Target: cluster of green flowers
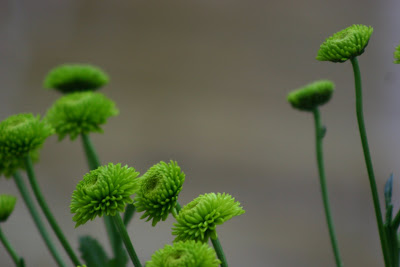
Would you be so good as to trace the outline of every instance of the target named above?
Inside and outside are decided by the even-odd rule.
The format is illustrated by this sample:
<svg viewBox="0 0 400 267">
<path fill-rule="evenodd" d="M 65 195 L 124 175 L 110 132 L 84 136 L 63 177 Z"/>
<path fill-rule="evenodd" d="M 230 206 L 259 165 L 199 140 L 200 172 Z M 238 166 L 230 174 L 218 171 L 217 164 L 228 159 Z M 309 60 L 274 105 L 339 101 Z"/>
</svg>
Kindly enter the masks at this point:
<svg viewBox="0 0 400 267">
<path fill-rule="evenodd" d="M 118 247 L 118 242 L 123 242 L 135 266 L 141 266 L 125 228 L 128 218 L 123 224 L 120 215 L 129 207 L 135 208 L 137 212 L 143 212 L 141 219 L 152 220 L 152 226 L 167 219 L 170 213 L 176 218 L 177 222 L 172 232 L 176 237 L 173 245 L 168 245 L 154 254 L 146 266 L 185 266 L 212 267 L 221 264 L 226 266 L 225 258 L 218 260 L 216 255 L 223 253 L 220 246 L 215 251 L 206 244 L 209 238 L 219 243 L 215 227 L 234 217 L 244 213 L 243 207 L 229 194 L 213 193 L 201 195 L 181 209 L 178 199 L 185 180 L 185 174 L 175 161 L 157 163 L 141 176 L 134 168 L 112 163 L 102 166 L 88 136 L 95 132 L 103 132 L 102 127 L 110 117 L 119 115 L 114 102 L 101 93 L 93 92 L 108 83 L 109 77 L 100 69 L 90 65 L 73 64 L 60 66 L 49 72 L 44 83 L 45 88 L 58 90 L 63 94 L 48 110 L 44 118 L 30 114 L 20 114 L 12 116 L 0 122 L 0 174 L 17 177 L 19 169 L 26 169 L 35 193 L 41 195 L 35 182 L 31 162 L 39 160 L 39 151 L 46 139 L 53 134 L 57 134 L 60 141 L 68 135 L 72 141 L 81 135 L 91 171 L 84 175 L 72 194 L 70 209 L 77 227 L 99 217 L 109 218 L 113 219 L 107 227 L 111 234 L 117 230 L 122 237 L 114 237 L 112 246 Z M 15 205 L 15 198 L 0 196 L 0 222 L 6 220 Z M 84 253 L 83 258 L 88 266 L 93 265 L 91 259 L 104 257 L 102 250 L 99 244 L 92 241 L 92 248 Z M 56 225 L 54 229 L 71 259 L 75 265 L 83 266 L 68 245 Z M 103 262 L 104 266 L 111 264 L 125 265 L 126 261 L 117 258 L 110 260 L 104 258 Z M 37 197 L 41 205 L 45 205 L 42 196 Z M 48 207 L 43 207 L 47 216 L 49 212 Z M 52 227 L 55 219 L 49 218 Z"/>
</svg>

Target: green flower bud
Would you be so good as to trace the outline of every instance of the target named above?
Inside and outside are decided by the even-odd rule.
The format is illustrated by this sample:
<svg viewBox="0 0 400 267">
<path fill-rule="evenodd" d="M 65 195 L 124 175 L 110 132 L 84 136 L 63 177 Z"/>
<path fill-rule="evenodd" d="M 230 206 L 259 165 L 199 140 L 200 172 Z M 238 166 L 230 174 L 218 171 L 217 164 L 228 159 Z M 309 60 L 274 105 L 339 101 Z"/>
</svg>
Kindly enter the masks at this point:
<svg viewBox="0 0 400 267">
<path fill-rule="evenodd" d="M 45 79 L 44 84 L 45 89 L 55 89 L 63 93 L 70 93 L 82 91 L 94 91 L 107 84 L 109 81 L 107 74 L 97 67 L 91 65 L 79 64 L 64 64 L 53 69 L 49 72 Z"/>
<path fill-rule="evenodd" d="M 326 39 L 324 43 L 320 47 L 316 59 L 320 61 L 343 62 L 360 55 L 363 53 L 368 43 L 373 30 L 372 26 L 358 25 L 353 25 L 349 27 L 336 33 L 330 37 Z"/>
<path fill-rule="evenodd" d="M 152 220 L 152 225 L 154 226 L 161 220 L 165 221 L 169 214 L 175 208 L 179 194 L 182 189 L 182 186 L 185 179 L 185 175 L 181 170 L 181 169 L 176 162 L 172 161 L 168 164 L 162 161 L 161 162 L 151 167 L 140 179 L 140 188 L 135 199 L 135 205 L 138 212 L 145 211 L 141 219 L 148 217 L 146 221 Z"/>
<path fill-rule="evenodd" d="M 38 157 L 38 150 L 40 149 L 47 137 L 53 134 L 54 131 L 50 125 L 45 121 L 41 121 L 40 116 L 36 116 L 29 114 L 19 114 L 11 116 L 1 122 L 0 123 L 0 174 L 4 173 L 7 177 L 11 175 L 18 169 L 23 168 L 24 164 L 24 157 L 29 154 L 36 161 Z"/>
<path fill-rule="evenodd" d="M 93 220 L 98 216 L 100 217 L 104 215 L 114 216 L 119 212 L 124 212 L 126 205 L 132 203 L 131 195 L 132 195 L 138 190 L 138 179 L 136 179 L 139 174 L 134 168 L 130 168 L 126 166 L 122 167 L 120 163 L 116 165 L 110 163 L 106 166 L 102 166 L 95 170 L 93 170 L 86 174 L 76 187 L 72 195 L 72 199 L 70 205 L 71 213 L 75 214 L 72 220 L 76 222 L 75 227 L 84 224 L 89 220 Z"/>
<path fill-rule="evenodd" d="M 216 226 L 221 224 L 235 216 L 241 215 L 245 212 L 238 202 L 230 195 L 225 193 L 221 194 L 210 193 L 208 194 L 201 195 L 182 208 L 182 209 L 176 219 L 177 221 L 174 226 L 172 234 L 177 236 L 174 241 L 180 241 L 193 240 L 203 242 L 207 242 L 209 238 L 217 239 Z"/>
<path fill-rule="evenodd" d="M 0 222 L 5 222 L 11 214 L 13 212 L 16 202 L 17 198 L 13 196 L 9 195 L 2 194 L 1 196 L 0 194 Z"/>
<path fill-rule="evenodd" d="M 191 240 L 192 241 L 181 242 L 177 242 L 172 245 L 165 245 L 165 247 L 155 252 L 152 256 L 151 261 L 146 262 L 146 267 L 217 267 L 221 262 L 216 258 L 216 254 L 214 250 L 209 246 L 205 244 Z"/>
<path fill-rule="evenodd" d="M 396 47 L 395 50 L 394 55 L 394 59 L 395 59 L 393 63 L 398 64 L 400 64 L 400 45 Z"/>
<path fill-rule="evenodd" d="M 114 102 L 102 94 L 91 92 L 79 92 L 66 95 L 57 100 L 47 112 L 46 118 L 54 128 L 61 141 L 66 135 L 69 135 L 71 140 L 75 140 L 79 134 L 87 134 L 91 132 L 98 132 L 102 133 L 103 131 L 100 125 L 105 124 L 110 116 L 116 116 L 118 113 Z"/>
<path fill-rule="evenodd" d="M 288 102 L 295 108 L 301 110 L 307 111 L 311 111 L 315 108 L 326 103 L 330 100 L 334 90 L 334 83 L 328 80 L 320 80 L 309 84 L 288 94 Z"/>
</svg>

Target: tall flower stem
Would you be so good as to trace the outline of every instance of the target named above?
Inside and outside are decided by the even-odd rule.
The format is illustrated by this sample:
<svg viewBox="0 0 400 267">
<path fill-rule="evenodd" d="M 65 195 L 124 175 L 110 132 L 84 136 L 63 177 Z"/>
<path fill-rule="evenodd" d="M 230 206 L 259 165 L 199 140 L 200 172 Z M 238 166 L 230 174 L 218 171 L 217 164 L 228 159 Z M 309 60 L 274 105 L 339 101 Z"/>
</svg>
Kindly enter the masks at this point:
<svg viewBox="0 0 400 267">
<path fill-rule="evenodd" d="M 361 76 L 358 61 L 356 57 L 351 59 L 354 74 L 355 82 L 356 108 L 356 112 L 363 151 L 369 179 L 370 186 L 372 194 L 376 218 L 377 221 L 380 239 L 385 265 L 387 267 L 391 266 L 389 253 L 388 248 L 387 237 L 385 233 L 379 198 L 371 159 L 367 137 L 365 125 L 363 112 L 362 91 Z"/>
<path fill-rule="evenodd" d="M 116 214 L 116 215 L 112 217 L 115 224 L 121 236 L 129 255 L 135 267 L 140 267 L 142 266 L 135 251 L 130 239 L 123 221 L 119 213 Z"/>
<path fill-rule="evenodd" d="M 322 140 L 324 135 L 324 129 L 322 128 L 319 110 L 317 107 L 313 110 L 315 125 L 316 148 L 316 152 L 320 183 L 322 196 L 326 219 L 329 232 L 330 236 L 331 243 L 334 254 L 335 259 L 337 267 L 341 267 L 343 266 L 339 251 L 338 245 L 331 214 L 328 195 L 326 180 L 324 165 Z"/>
<path fill-rule="evenodd" d="M 34 222 L 40 233 L 45 243 L 54 259 L 60 267 L 64 267 L 66 266 L 64 262 L 59 254 L 48 233 L 38 212 L 29 193 L 25 183 L 19 172 L 14 172 L 13 177 L 18 189 L 32 217 Z"/>
<path fill-rule="evenodd" d="M 2 231 L 1 227 L 0 229 L 0 239 L 9 254 L 17 267 L 22 267 L 24 266 L 22 258 L 20 258 Z"/>
<path fill-rule="evenodd" d="M 221 262 L 221 267 L 228 267 L 228 264 L 223 250 L 218 237 L 215 239 L 211 238 L 211 241 L 218 257 Z"/>
<path fill-rule="evenodd" d="M 104 221 L 108 237 L 110 241 L 114 256 L 118 258 L 122 251 L 122 241 L 114 224 L 110 216 L 104 216 Z M 81 136 L 84 149 L 90 170 L 94 170 L 101 166 L 100 160 L 89 135 L 82 133 Z"/>
<path fill-rule="evenodd" d="M 51 226 L 71 260 L 76 266 L 81 265 L 81 264 L 78 258 L 75 254 L 55 219 L 46 202 L 37 182 L 32 163 L 31 159 L 28 154 L 25 158 L 25 165 L 29 180 L 30 183 L 36 198 L 42 210 Z"/>
</svg>

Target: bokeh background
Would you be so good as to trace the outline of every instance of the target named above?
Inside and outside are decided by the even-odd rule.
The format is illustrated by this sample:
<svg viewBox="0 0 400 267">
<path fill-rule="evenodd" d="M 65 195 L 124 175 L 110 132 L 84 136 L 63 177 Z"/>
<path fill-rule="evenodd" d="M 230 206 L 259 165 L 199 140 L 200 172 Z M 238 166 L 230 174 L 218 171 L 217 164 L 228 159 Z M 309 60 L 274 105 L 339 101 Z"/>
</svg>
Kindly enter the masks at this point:
<svg viewBox="0 0 400 267">
<path fill-rule="evenodd" d="M 1 0 L 0 5 L 0 120 L 21 111 L 43 114 L 60 94 L 42 89 L 43 78 L 50 69 L 62 63 L 89 63 L 101 66 L 111 77 L 111 83 L 101 91 L 117 103 L 121 113 L 104 127 L 105 134 L 93 134 L 92 138 L 104 163 L 110 162 L 128 164 L 142 173 L 159 161 L 177 160 L 186 174 L 186 181 L 179 200 L 183 205 L 205 192 L 228 192 L 237 198 L 246 210 L 246 214 L 233 219 L 217 229 L 230 266 L 309 267 L 335 266 L 322 205 L 314 153 L 314 133 L 312 115 L 292 109 L 285 99 L 289 91 L 319 78 L 333 79 L 337 87 L 332 101 L 320 110 L 328 131 L 324 140 L 327 176 L 332 210 L 340 248 L 345 266 L 375 267 L 383 264 L 373 206 L 356 123 L 352 69 L 350 63 L 338 64 L 316 61 L 315 57 L 320 44 L 331 34 L 352 24 L 359 23 L 374 26 L 374 32 L 365 54 L 359 58 L 363 78 L 366 122 L 381 200 L 383 205 L 383 186 L 390 173 L 395 173 L 394 194 L 395 210 L 400 206 L 400 107 L 399 103 L 400 67 L 392 63 L 394 47 L 400 42 L 400 2 L 396 1 L 302 1 L 205 0 L 201 1 L 99 1 Z M 88 170 L 80 142 L 65 140 L 59 143 L 54 135 L 46 142 L 41 154 L 41 161 L 35 166 L 39 182 L 52 210 L 74 248 L 78 248 L 78 236 L 89 234 L 99 238 L 104 245 L 107 241 L 102 220 L 97 220 L 75 229 L 69 209 L 70 197 L 77 183 Z M 12 216 L 2 227 L 11 241 L 30 266 L 54 266 L 54 262 L 47 251 L 21 199 Z M 171 234 L 172 218 L 153 227 L 136 216 L 128 230 L 142 262 L 149 260 L 153 252 L 174 240 Z M 13 181 L 1 178 L 0 193 L 18 194 Z M 0 266 L 13 266 L 4 248 L 0 246 Z"/>
</svg>

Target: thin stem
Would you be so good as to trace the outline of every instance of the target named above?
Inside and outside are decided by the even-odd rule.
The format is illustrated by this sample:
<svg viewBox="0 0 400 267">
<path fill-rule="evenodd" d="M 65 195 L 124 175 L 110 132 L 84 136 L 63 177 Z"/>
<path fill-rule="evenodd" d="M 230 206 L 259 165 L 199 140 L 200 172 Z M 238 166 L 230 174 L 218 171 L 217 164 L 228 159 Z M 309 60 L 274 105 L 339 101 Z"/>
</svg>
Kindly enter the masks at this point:
<svg viewBox="0 0 400 267">
<path fill-rule="evenodd" d="M 5 247 L 7 251 L 13 260 L 16 266 L 19 267 L 21 266 L 21 259 L 16 252 L 0 228 L 0 239 L 3 244 Z"/>
<path fill-rule="evenodd" d="M 136 210 L 136 208 L 134 204 L 133 203 L 128 205 L 127 205 L 124 215 L 123 219 L 125 227 L 126 226 L 127 226 L 133 217 Z"/>
<path fill-rule="evenodd" d="M 373 201 L 378 228 L 382 251 L 384 258 L 385 266 L 387 267 L 391 266 L 388 248 L 387 237 L 385 233 L 380 205 L 379 197 L 376 184 L 372 163 L 367 137 L 365 125 L 364 120 L 363 110 L 362 93 L 361 76 L 358 61 L 356 57 L 351 59 L 354 74 L 355 82 L 356 107 L 356 111 L 359 129 L 364 156 L 368 174 L 371 191 L 372 193 Z"/>
<path fill-rule="evenodd" d="M 135 251 L 122 219 L 119 213 L 116 214 L 116 215 L 112 217 L 115 224 L 121 236 L 129 255 L 135 267 L 140 267 L 142 266 Z"/>
<path fill-rule="evenodd" d="M 71 260 L 76 266 L 81 265 L 81 264 L 78 258 L 75 254 L 55 219 L 48 206 L 40 189 L 35 176 L 31 159 L 28 154 L 25 158 L 25 165 L 29 180 L 34 193 L 37 200 L 42 210 L 51 226 Z"/>
<path fill-rule="evenodd" d="M 32 217 L 34 222 L 51 254 L 59 266 L 64 267 L 66 266 L 64 262 L 59 254 L 48 233 L 45 227 L 36 207 L 35 206 L 24 181 L 19 173 L 20 172 L 15 172 L 13 176 L 18 189 Z"/>
<path fill-rule="evenodd" d="M 176 204 L 176 208 L 178 215 L 180 211 L 182 209 L 180 204 L 179 203 L 178 201 Z"/>
<path fill-rule="evenodd" d="M 321 123 L 320 114 L 318 108 L 316 108 L 313 110 L 315 125 L 316 148 L 316 152 L 320 183 L 322 196 L 326 219 L 327 225 L 328 226 L 331 243 L 334 254 L 335 259 L 337 267 L 342 267 L 343 265 L 340 254 L 337 240 L 334 228 L 334 226 L 330 209 L 326 180 L 324 165 L 322 140 L 323 138 L 323 131 Z"/>
<path fill-rule="evenodd" d="M 117 257 L 122 253 L 122 241 L 114 225 L 110 216 L 104 216 L 104 221 L 107 233 L 113 252 L 114 256 Z M 89 135 L 82 133 L 81 136 L 84 149 L 90 170 L 94 170 L 101 166 L 100 160 Z"/>
<path fill-rule="evenodd" d="M 221 262 L 221 267 L 228 267 L 228 264 L 223 250 L 218 237 L 215 239 L 211 238 L 211 241 L 218 257 Z"/>
</svg>

